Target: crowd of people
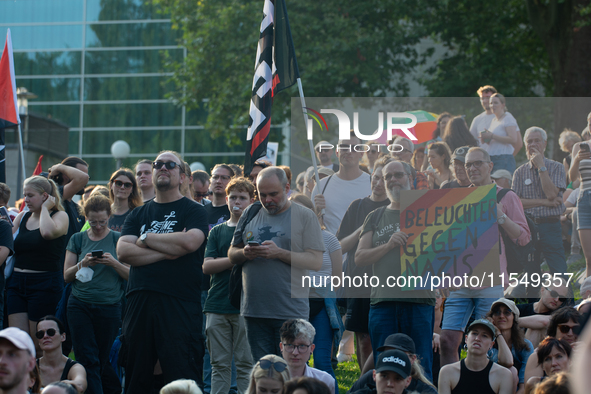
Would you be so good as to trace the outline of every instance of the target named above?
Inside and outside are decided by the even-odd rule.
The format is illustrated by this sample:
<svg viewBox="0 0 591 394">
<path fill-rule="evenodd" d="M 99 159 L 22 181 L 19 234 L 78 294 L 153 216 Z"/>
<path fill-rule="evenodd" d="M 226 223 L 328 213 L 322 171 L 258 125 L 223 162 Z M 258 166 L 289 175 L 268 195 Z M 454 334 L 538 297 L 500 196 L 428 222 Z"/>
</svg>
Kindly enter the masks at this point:
<svg viewBox="0 0 591 394">
<path fill-rule="evenodd" d="M 294 394 L 339 394 L 336 364 L 356 358 L 361 373 L 349 393 L 549 393 L 575 379 L 569 372 L 577 349 L 587 347 L 578 340 L 590 306 L 591 278 L 582 282 L 580 293 L 583 300 L 575 309 L 572 283 L 566 282 L 567 267 L 585 258 L 585 279 L 591 263 L 591 158 L 588 127 L 582 135 L 566 129 L 560 136 L 560 145 L 569 155 L 562 164 L 546 157 L 547 131 L 532 124 L 523 134 L 507 107 L 506 98 L 490 85 L 477 90 L 484 110 L 468 126 L 463 116 L 441 113 L 432 140 L 422 147 L 399 135 L 388 143 L 398 149 L 381 151 L 370 141 L 367 153 L 351 148 L 363 142 L 352 132 L 331 150 L 325 140 L 316 144 L 319 184 L 313 167 L 293 177 L 290 168 L 258 160 L 249 175 L 238 164 L 218 163 L 209 172 L 192 170 L 175 151 L 163 151 L 155 158 L 141 159 L 133 169 L 120 168 L 111 175 L 107 186 L 88 185 L 91 168 L 80 158 L 68 157 L 45 173 L 25 179 L 23 207 L 0 222 L 0 259 L 5 267 L 4 330 L 0 331 L 0 393 L 119 393 Z M 403 292 L 378 286 L 338 286 L 334 289 L 323 279 L 333 277 L 399 277 L 402 273 L 401 251 L 409 237 L 399 225 L 403 191 L 477 187 L 497 184 L 496 220 L 499 230 L 499 271 L 507 288 L 509 275 L 549 273 L 560 280 L 541 286 L 525 285 L 521 294 L 507 293 L 503 285 L 481 288 L 417 289 Z M 507 250 L 534 243 L 533 258 L 516 265 Z M 11 190 L 0 184 L 0 204 L 7 206 Z M 518 167 L 514 157 L 524 146 L 528 161 Z"/>
</svg>

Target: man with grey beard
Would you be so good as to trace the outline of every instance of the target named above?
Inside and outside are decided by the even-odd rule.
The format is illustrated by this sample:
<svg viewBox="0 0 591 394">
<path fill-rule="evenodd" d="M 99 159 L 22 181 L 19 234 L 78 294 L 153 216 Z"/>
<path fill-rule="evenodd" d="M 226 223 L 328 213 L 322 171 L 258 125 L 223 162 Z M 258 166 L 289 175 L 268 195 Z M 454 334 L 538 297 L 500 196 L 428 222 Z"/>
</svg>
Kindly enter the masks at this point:
<svg viewBox="0 0 591 394">
<path fill-rule="evenodd" d="M 425 290 L 400 291 L 402 289 L 393 286 L 391 281 L 401 276 L 401 268 L 400 247 L 406 244 L 408 235 L 400 230 L 400 207 L 402 190 L 410 190 L 410 180 L 411 169 L 409 164 L 401 161 L 391 161 L 382 170 L 386 186 L 386 192 L 391 204 L 371 212 L 366 219 L 361 232 L 359 245 L 354 258 L 358 266 L 372 265 L 373 276 L 379 278 L 380 284 L 371 287 L 371 304 L 369 318 L 369 328 L 375 363 L 379 354 L 378 347 L 383 344 L 390 334 L 403 333 L 411 337 L 416 345 L 416 354 L 420 357 L 427 377 L 432 380 L 432 341 L 435 298 L 432 292 Z"/>
</svg>

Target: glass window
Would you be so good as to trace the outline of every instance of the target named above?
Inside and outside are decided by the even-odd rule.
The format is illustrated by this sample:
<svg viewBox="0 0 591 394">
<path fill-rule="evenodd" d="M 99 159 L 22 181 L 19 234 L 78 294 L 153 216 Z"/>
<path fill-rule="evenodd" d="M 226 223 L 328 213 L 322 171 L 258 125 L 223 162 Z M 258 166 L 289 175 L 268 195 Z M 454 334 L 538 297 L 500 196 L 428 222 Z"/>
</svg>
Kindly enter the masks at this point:
<svg viewBox="0 0 591 394">
<path fill-rule="evenodd" d="M 78 152 L 79 146 L 80 132 L 78 131 L 69 131 L 69 145 L 68 149 L 69 155 L 79 156 L 79 150 Z"/>
<path fill-rule="evenodd" d="M 164 69 L 163 64 L 163 53 L 159 50 L 113 51 L 89 51 L 85 53 L 85 68 L 87 74 L 133 73 L 149 73 L 160 72 Z M 172 61 L 182 61 L 183 57 L 183 49 L 173 49 L 168 51 Z"/>
<path fill-rule="evenodd" d="M 29 102 L 29 113 L 44 117 L 47 117 L 63 123 L 69 127 L 79 127 L 79 117 L 80 107 L 78 104 L 68 105 L 34 105 L 34 100 Z"/>
<path fill-rule="evenodd" d="M 84 0 L 78 0 L 6 0 L 1 2 L 0 23 L 31 23 L 54 22 L 74 22 L 83 20 L 83 10 Z"/>
<path fill-rule="evenodd" d="M 84 131 L 83 138 L 83 154 L 111 154 L 111 145 L 118 140 L 124 140 L 128 142 L 130 146 L 132 154 L 147 152 L 157 153 L 162 150 L 171 150 L 180 151 L 181 131 L 177 130 L 106 130 L 102 131 Z"/>
<path fill-rule="evenodd" d="M 52 75 L 77 74 L 81 74 L 81 52 L 77 51 L 57 52 L 40 52 L 14 53 L 15 68 L 17 75 Z"/>
<path fill-rule="evenodd" d="M 93 157 L 91 158 L 82 156 L 82 158 L 89 164 L 89 174 L 91 178 L 88 185 L 104 184 L 108 183 L 110 177 L 117 169 L 117 163 L 115 159 L 111 157 L 99 158 Z M 128 158 L 123 160 L 122 161 L 122 166 L 128 168 L 132 168 L 137 161 L 137 158 Z"/>
<path fill-rule="evenodd" d="M 16 80 L 18 87 L 25 87 L 28 91 L 37 94 L 39 97 L 35 100 L 44 101 L 78 101 L 80 96 L 80 78 L 64 78 L 42 79 L 19 79 Z"/>
<path fill-rule="evenodd" d="M 116 104 L 84 105 L 84 127 L 130 127 L 153 126 L 162 125 L 164 129 L 166 125 L 177 126 L 181 126 L 182 110 L 171 103 L 164 103 L 160 104 Z"/>
<path fill-rule="evenodd" d="M 177 45 L 176 37 L 180 37 L 181 33 L 177 31 L 173 32 L 171 29 L 171 23 L 166 22 L 164 23 L 140 23 L 118 24 L 110 24 L 102 25 L 96 24 L 87 26 L 86 37 L 86 45 L 89 47 L 121 47 Z"/>
<path fill-rule="evenodd" d="M 87 0 L 87 21 L 131 20 L 152 19 L 165 19 L 169 17 L 161 14 L 159 8 L 153 5 L 151 1 L 133 0 L 123 1 L 113 0 L 107 2 L 104 0 Z M 104 6 L 106 2 L 108 6 Z"/>
<path fill-rule="evenodd" d="M 185 124 L 188 125 L 203 125 L 205 124 L 207 120 L 208 112 L 204 109 L 192 109 L 194 110 L 186 111 L 186 117 Z"/>
<path fill-rule="evenodd" d="M 82 48 L 82 25 L 58 25 L 42 26 L 17 26 L 11 27 L 11 31 L 13 47 L 14 51 L 29 49 L 62 49 L 71 48 L 75 49 Z"/>
<path fill-rule="evenodd" d="M 164 82 L 170 77 L 127 77 L 105 78 L 85 78 L 85 100 L 132 100 L 165 99 L 165 94 L 173 89 L 172 84 Z"/>
</svg>

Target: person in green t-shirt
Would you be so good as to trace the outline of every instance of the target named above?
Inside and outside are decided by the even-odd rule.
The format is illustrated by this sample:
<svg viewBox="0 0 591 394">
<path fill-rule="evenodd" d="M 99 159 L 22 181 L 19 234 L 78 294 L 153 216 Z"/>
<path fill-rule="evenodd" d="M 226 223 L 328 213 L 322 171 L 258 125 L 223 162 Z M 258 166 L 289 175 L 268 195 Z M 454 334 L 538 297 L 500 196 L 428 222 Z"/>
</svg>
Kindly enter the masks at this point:
<svg viewBox="0 0 591 394">
<path fill-rule="evenodd" d="M 369 329 L 375 363 L 379 353 L 378 348 L 390 334 L 403 333 L 408 335 L 415 341 L 417 353 L 420 357 L 427 377 L 431 380 L 432 358 L 432 343 L 435 297 L 429 290 L 402 291 L 398 288 L 389 287 L 390 280 L 401 275 L 400 247 L 406 244 L 409 235 L 400 230 L 400 212 L 401 190 L 410 190 L 411 178 L 411 166 L 404 162 L 394 160 L 383 166 L 382 173 L 385 181 L 386 191 L 390 203 L 385 209 L 379 208 L 368 215 L 361 231 L 359 244 L 355 257 L 356 265 L 361 266 L 372 265 L 373 277 L 379 278 L 380 284 L 371 288 L 371 304 L 369 318 Z M 375 225 L 375 215 L 381 214 L 379 221 Z"/>
<path fill-rule="evenodd" d="M 240 315 L 240 310 L 233 307 L 228 299 L 230 274 L 233 265 L 227 256 L 234 232 L 243 211 L 254 202 L 254 185 L 247 178 L 233 178 L 226 188 L 226 202 L 231 215 L 229 220 L 214 227 L 209 232 L 202 273 L 211 275 L 210 287 L 203 311 L 206 315 L 206 341 L 210 356 L 212 369 L 211 386 L 211 394 L 225 394 L 230 390 L 232 358 L 234 358 L 237 374 L 236 379 L 239 394 L 245 394 L 248 388 L 250 371 L 253 364 L 249 345 L 246 336 L 244 317 Z"/>
</svg>

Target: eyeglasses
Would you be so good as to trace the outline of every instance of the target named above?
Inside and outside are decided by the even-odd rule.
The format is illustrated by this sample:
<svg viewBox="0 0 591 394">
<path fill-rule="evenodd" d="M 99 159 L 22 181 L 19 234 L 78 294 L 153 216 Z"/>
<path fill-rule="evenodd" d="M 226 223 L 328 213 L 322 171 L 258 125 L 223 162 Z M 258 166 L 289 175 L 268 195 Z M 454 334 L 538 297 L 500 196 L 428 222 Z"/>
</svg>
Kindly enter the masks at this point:
<svg viewBox="0 0 591 394">
<path fill-rule="evenodd" d="M 306 345 L 302 344 L 298 345 L 288 344 L 283 343 L 283 349 L 290 353 L 294 351 L 297 348 L 300 353 L 304 352 L 312 345 Z"/>
<path fill-rule="evenodd" d="M 513 312 L 511 310 L 507 309 L 500 309 L 500 308 L 493 312 L 492 311 L 492 316 L 498 317 L 502 315 L 503 315 L 506 317 L 510 316 Z"/>
<path fill-rule="evenodd" d="M 561 303 L 564 303 L 566 300 L 567 302 L 567 297 L 564 296 L 558 293 L 557 291 L 548 289 L 547 287 L 544 287 L 545 290 L 549 292 L 551 297 L 554 298 L 558 298 Z"/>
<path fill-rule="evenodd" d="M 195 192 L 194 195 L 195 197 L 204 198 L 209 196 L 211 194 L 208 192 L 203 193 Z"/>
<path fill-rule="evenodd" d="M 284 371 L 287 367 L 287 364 L 280 362 L 273 362 L 269 360 L 265 359 L 259 361 L 259 365 L 263 370 L 267 370 L 271 368 L 271 365 L 275 370 L 275 371 L 280 373 Z"/>
<path fill-rule="evenodd" d="M 216 181 L 221 179 L 222 180 L 226 181 L 231 179 L 231 177 L 226 175 L 214 175 L 210 178 L 215 181 Z"/>
<path fill-rule="evenodd" d="M 559 325 L 558 324 L 558 328 L 562 334 L 567 334 L 572 330 L 574 334 L 576 334 L 575 331 L 579 326 L 580 325 L 571 326 L 565 324 Z"/>
<path fill-rule="evenodd" d="M 169 170 L 172 170 L 178 166 L 180 170 L 180 164 L 177 163 L 173 161 L 166 162 L 158 161 L 154 161 L 152 165 L 154 169 L 159 170 L 164 166 L 165 168 Z"/>
<path fill-rule="evenodd" d="M 131 182 L 123 182 L 119 180 L 115 180 L 114 182 L 115 186 L 120 188 L 124 187 L 126 189 L 130 189 L 133 187 L 133 183 Z"/>
<path fill-rule="evenodd" d="M 36 338 L 39 339 L 41 339 L 45 336 L 46 332 L 49 337 L 53 337 L 56 333 L 57 332 L 55 329 L 51 328 L 47 330 L 40 330 L 35 333 Z"/>
<path fill-rule="evenodd" d="M 466 169 L 470 169 L 473 165 L 475 168 L 479 168 L 485 163 L 490 163 L 490 161 L 485 161 L 480 160 L 472 162 L 467 162 L 465 163 L 465 167 Z"/>
<path fill-rule="evenodd" d="M 340 144 L 339 143 L 338 148 L 339 151 L 344 150 L 351 150 L 352 146 L 351 144 Z"/>
<path fill-rule="evenodd" d="M 384 179 L 387 181 L 389 181 L 393 179 L 394 178 L 398 179 L 402 179 L 405 175 L 409 175 L 405 172 L 395 172 L 393 173 L 389 173 L 385 174 Z"/>
<path fill-rule="evenodd" d="M 107 220 L 104 220 L 100 221 L 90 221 L 88 222 L 91 227 L 95 227 L 100 226 L 102 227 L 106 225 L 108 221 Z"/>
</svg>

